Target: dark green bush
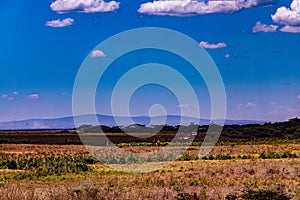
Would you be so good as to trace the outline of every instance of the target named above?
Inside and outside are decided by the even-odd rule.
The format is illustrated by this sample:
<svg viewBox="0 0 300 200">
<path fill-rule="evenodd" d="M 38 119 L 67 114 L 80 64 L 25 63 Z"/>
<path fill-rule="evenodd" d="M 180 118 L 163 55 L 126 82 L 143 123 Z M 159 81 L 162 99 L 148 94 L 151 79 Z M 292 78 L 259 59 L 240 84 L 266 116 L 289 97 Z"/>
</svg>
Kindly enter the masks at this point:
<svg viewBox="0 0 300 200">
<path fill-rule="evenodd" d="M 199 157 L 195 155 L 189 154 L 184 154 L 184 155 L 178 158 L 177 160 L 180 161 L 186 161 L 195 160 L 199 160 Z"/>
<path fill-rule="evenodd" d="M 228 200 L 237 200 L 238 198 L 239 197 L 235 194 L 230 194 L 226 196 L 225 199 Z"/>
<path fill-rule="evenodd" d="M 196 193 L 191 194 L 187 193 L 178 193 L 176 197 L 174 198 L 177 200 L 196 200 L 200 199 L 197 195 Z"/>
<path fill-rule="evenodd" d="M 77 173 L 83 171 L 90 171 L 88 164 L 93 164 L 97 162 L 95 158 L 88 156 L 58 156 L 38 157 L 26 158 L 10 156 L 11 155 L 2 155 L 0 158 L 1 162 L 0 163 L 0 168 L 14 169 L 21 170 L 29 170 L 35 173 L 36 176 L 59 175 L 69 173 Z"/>
<path fill-rule="evenodd" d="M 261 190 L 256 191 L 252 190 L 249 190 L 242 194 L 241 197 L 242 199 L 247 200 L 287 200 L 291 199 L 290 197 L 285 194 L 281 191 L 276 191 L 260 189 Z"/>
<path fill-rule="evenodd" d="M 266 159 L 273 159 L 288 158 L 296 158 L 300 157 L 296 154 L 292 153 L 288 151 L 286 151 L 282 153 L 272 152 L 264 152 L 260 153 L 259 158 Z"/>
<path fill-rule="evenodd" d="M 225 197 L 226 200 L 266 200 L 289 200 L 292 198 L 287 195 L 281 190 L 274 191 L 274 190 L 263 189 L 255 190 L 250 189 L 246 191 L 245 191 L 240 195 L 234 194 L 230 194 Z"/>
</svg>

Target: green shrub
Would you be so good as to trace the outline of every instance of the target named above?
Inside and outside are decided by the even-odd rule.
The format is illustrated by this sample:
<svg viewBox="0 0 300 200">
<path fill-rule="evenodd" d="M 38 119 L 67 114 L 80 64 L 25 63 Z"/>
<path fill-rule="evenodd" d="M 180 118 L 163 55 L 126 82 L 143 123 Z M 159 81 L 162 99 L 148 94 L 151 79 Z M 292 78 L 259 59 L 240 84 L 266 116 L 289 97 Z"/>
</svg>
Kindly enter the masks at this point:
<svg viewBox="0 0 300 200">
<path fill-rule="evenodd" d="M 90 171 L 88 164 L 93 164 L 97 162 L 93 157 L 85 156 L 57 156 L 39 157 L 25 158 L 20 157 L 16 157 L 9 155 L 2 155 L 0 158 L 1 162 L 0 163 L 0 168 L 5 168 L 15 170 L 28 170 L 35 173 L 36 176 L 59 175 L 69 173 L 77 173 L 83 171 Z M 17 177 L 18 179 L 23 177 Z"/>
<path fill-rule="evenodd" d="M 178 158 L 177 161 L 186 161 L 195 160 L 199 160 L 199 157 L 195 155 L 189 154 L 184 154 L 184 155 Z"/>
<path fill-rule="evenodd" d="M 257 191 L 251 190 L 246 191 L 245 193 L 241 195 L 241 198 L 245 200 L 287 200 L 292 199 L 289 197 L 281 191 L 279 191 L 265 190 L 261 189 Z"/>
<path fill-rule="evenodd" d="M 281 190 L 274 191 L 272 190 L 264 189 L 254 190 L 250 189 L 246 191 L 244 191 L 241 195 L 233 194 L 229 194 L 224 198 L 227 200 L 239 200 L 237 199 L 244 200 L 289 200 L 292 198 L 287 195 Z"/>
<path fill-rule="evenodd" d="M 296 158 L 300 157 L 296 154 L 292 153 L 288 151 L 286 151 L 282 153 L 272 152 L 264 152 L 260 153 L 259 158 L 266 159 L 273 159 L 288 158 Z"/>
<path fill-rule="evenodd" d="M 191 194 L 187 193 L 178 193 L 176 197 L 174 198 L 177 200 L 198 200 L 199 198 L 196 193 Z"/>
<path fill-rule="evenodd" d="M 237 200 L 238 198 L 239 197 L 235 194 L 230 194 L 226 196 L 225 199 L 228 200 Z"/>
</svg>

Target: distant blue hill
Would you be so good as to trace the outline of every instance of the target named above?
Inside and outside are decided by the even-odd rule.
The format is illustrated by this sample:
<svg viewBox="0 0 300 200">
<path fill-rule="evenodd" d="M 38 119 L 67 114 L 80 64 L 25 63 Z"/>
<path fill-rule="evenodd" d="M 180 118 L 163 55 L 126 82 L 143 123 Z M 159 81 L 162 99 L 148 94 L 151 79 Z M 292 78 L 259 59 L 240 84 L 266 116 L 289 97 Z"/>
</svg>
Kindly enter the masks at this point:
<svg viewBox="0 0 300 200">
<path fill-rule="evenodd" d="M 116 122 L 117 121 L 122 123 L 119 126 L 127 126 L 133 123 L 147 125 L 162 125 L 161 121 L 162 122 L 166 121 L 167 122 L 163 124 L 174 126 L 181 124 L 182 125 L 188 125 L 192 123 L 203 125 L 207 125 L 211 123 L 211 121 L 207 119 L 198 119 L 191 117 L 182 117 L 182 122 L 180 122 L 181 116 L 174 115 L 151 117 L 146 116 L 132 117 L 130 121 L 130 117 L 116 117 L 117 119 L 116 121 L 113 116 L 106 115 L 102 115 L 98 114 L 97 117 L 100 125 L 104 125 L 112 127 L 113 126 L 118 126 Z M 0 130 L 17 130 L 40 129 L 71 129 L 75 128 L 74 120 L 72 116 L 67 117 L 48 119 L 32 119 L 17 121 L 4 122 L 0 122 Z M 247 124 L 260 124 L 264 123 L 263 121 L 249 120 L 226 120 L 225 123 L 229 125 L 236 124 L 242 125 Z M 88 125 L 99 125 L 90 123 L 90 119 L 92 115 L 83 115 L 77 117 L 83 122 L 79 125 L 87 124 Z M 214 123 L 218 123 L 216 120 Z"/>
</svg>

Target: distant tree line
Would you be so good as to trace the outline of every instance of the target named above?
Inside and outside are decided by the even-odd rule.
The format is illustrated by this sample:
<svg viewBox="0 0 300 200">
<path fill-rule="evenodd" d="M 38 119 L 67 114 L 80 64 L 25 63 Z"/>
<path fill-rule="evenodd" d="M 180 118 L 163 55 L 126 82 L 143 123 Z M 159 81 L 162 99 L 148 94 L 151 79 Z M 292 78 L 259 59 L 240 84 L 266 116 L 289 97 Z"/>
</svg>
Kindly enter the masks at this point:
<svg viewBox="0 0 300 200">
<path fill-rule="evenodd" d="M 273 123 L 269 122 L 263 124 L 231 125 L 224 125 L 222 132 L 221 137 L 225 139 L 239 139 L 252 140 L 258 138 L 289 138 L 291 139 L 300 138 L 300 119 L 294 118 L 284 122 L 277 122 Z M 125 127 L 112 126 L 112 127 L 107 126 L 103 125 L 96 126 L 88 125 L 82 125 L 76 129 L 81 133 L 97 133 L 101 132 L 106 133 L 124 133 L 129 132 L 134 133 L 169 133 L 177 133 L 180 127 L 180 132 L 190 134 L 195 133 L 198 135 L 205 135 L 210 126 L 210 130 L 218 129 L 220 128 L 217 124 L 205 125 L 199 125 L 192 123 L 189 125 L 174 126 L 166 125 L 160 125 L 146 126 L 142 124 L 135 124 Z"/>
</svg>

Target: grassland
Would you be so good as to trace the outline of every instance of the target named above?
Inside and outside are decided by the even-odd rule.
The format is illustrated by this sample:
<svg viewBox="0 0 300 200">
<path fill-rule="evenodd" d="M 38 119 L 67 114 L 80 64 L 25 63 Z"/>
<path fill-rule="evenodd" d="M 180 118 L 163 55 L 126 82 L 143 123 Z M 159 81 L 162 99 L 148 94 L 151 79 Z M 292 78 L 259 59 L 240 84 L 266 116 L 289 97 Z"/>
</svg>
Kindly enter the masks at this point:
<svg viewBox="0 0 300 200">
<path fill-rule="evenodd" d="M 86 149 L 80 145 L 45 145 L 23 144 L 0 144 L 0 151 L 1 160 L 0 165 L 0 199 L 7 200 L 12 199 L 16 200 L 21 199 L 115 199 L 200 199 L 225 199 L 228 194 L 240 194 L 244 191 L 265 189 L 275 191 L 281 191 L 296 200 L 300 199 L 300 144 L 279 142 L 277 144 L 241 145 L 227 144 L 215 146 L 210 154 L 204 158 L 197 157 L 199 149 L 198 145 L 189 148 L 184 156 L 162 169 L 148 173 L 126 173 L 107 167 L 91 157 Z M 135 152 L 147 152 L 155 150 L 163 147 L 120 145 L 125 150 Z"/>
</svg>

